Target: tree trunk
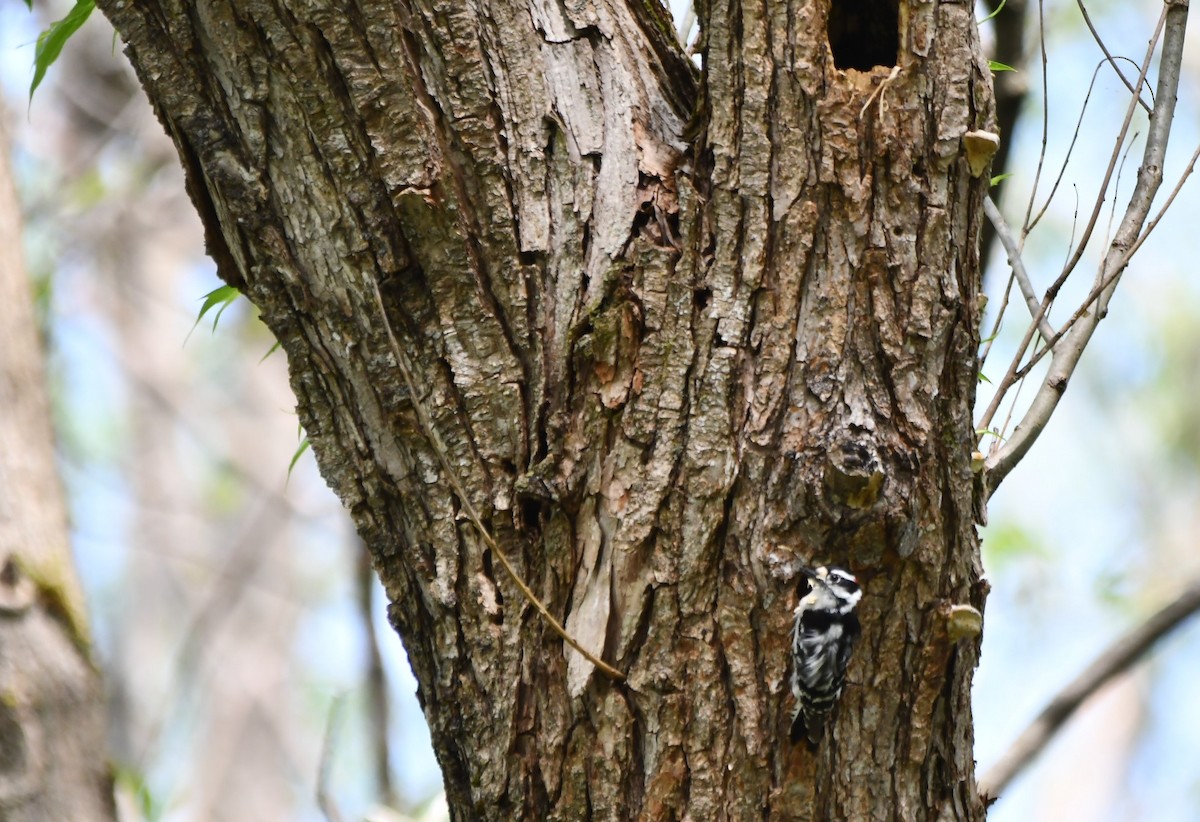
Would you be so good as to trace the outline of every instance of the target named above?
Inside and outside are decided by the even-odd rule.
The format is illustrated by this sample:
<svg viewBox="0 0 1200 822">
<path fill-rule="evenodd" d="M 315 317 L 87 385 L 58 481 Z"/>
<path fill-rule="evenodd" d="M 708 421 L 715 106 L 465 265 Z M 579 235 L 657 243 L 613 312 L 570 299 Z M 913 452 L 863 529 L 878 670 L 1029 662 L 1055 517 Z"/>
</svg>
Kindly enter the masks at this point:
<svg viewBox="0 0 1200 822">
<path fill-rule="evenodd" d="M 982 819 L 973 777 L 970 683 L 978 652 L 978 627 L 959 617 L 983 606 L 970 462 L 979 311 L 977 239 L 987 173 L 966 163 L 964 134 L 991 126 L 993 98 L 969 3 L 840 3 L 826 38 L 829 1 L 702 5 L 704 73 L 687 61 L 658 2 L 431 0 L 331 4 L 101 0 L 181 156 L 222 277 L 246 291 L 286 349 L 300 413 L 325 477 L 351 510 L 392 600 L 391 617 L 410 654 L 455 819 Z M 845 563 L 864 580 L 863 635 L 832 730 L 816 754 L 789 746 L 788 639 L 799 565 Z M 526 582 L 574 637 L 626 677 L 614 682 L 562 642 L 501 569 L 501 560 L 472 520 L 475 511 Z"/>
<path fill-rule="evenodd" d="M 18 203 L 9 170 L 7 127 L 0 121 L 0 359 L 0 819 L 4 822 L 40 822 L 45 819 L 102 822 L 116 819 L 112 777 L 107 755 L 104 695 L 98 672 L 92 663 L 84 603 L 71 558 L 66 506 L 56 467 L 42 353 L 29 282 L 23 263 Z"/>
</svg>

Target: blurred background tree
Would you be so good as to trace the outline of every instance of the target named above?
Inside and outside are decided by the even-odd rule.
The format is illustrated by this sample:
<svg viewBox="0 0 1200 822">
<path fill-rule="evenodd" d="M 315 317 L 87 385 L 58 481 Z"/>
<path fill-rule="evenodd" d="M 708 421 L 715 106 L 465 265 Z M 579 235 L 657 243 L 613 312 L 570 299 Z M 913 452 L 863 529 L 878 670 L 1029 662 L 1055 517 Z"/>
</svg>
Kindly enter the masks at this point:
<svg viewBox="0 0 1200 822">
<path fill-rule="evenodd" d="M 317 474 L 298 427 L 283 357 L 245 299 L 233 302 L 215 324 L 218 306 L 196 324 L 204 295 L 219 286 L 172 147 L 99 13 L 72 39 L 25 113 L 34 41 L 42 27 L 66 13 L 66 4 L 39 6 L 33 16 L 18 3 L 0 5 L 6 119 L 15 131 L 14 163 L 24 204 L 27 252 L 48 347 L 60 466 L 70 497 L 73 539 L 109 690 L 110 735 L 117 771 L 126 819 L 321 819 L 315 801 L 321 778 L 333 802 L 354 819 L 376 804 L 420 812 L 440 793 L 440 779 L 403 651 L 383 612 L 382 596 L 345 512 Z"/>
<path fill-rule="evenodd" d="M 218 286 L 176 158 L 99 14 L 75 37 L 22 118 L 36 33 L 67 7 L 0 5 L 0 65 L 15 134 L 15 163 L 26 219 L 26 248 L 51 357 L 51 384 L 63 475 L 70 495 L 75 547 L 110 693 L 110 732 L 126 819 L 321 819 L 318 797 L 353 819 L 379 804 L 419 814 L 439 790 L 440 781 L 401 646 L 382 618 L 382 602 L 346 517 L 304 454 L 288 469 L 301 444 L 282 356 L 266 356 L 273 343 L 245 301 L 234 302 L 212 328 L 213 311 L 192 331 L 204 295 Z M 1200 203 L 1191 185 L 1138 255 L 1050 430 L 991 503 L 983 550 L 992 590 L 975 697 L 977 755 L 983 775 L 1048 699 L 1115 639 L 1199 576 L 1200 415 L 1192 395 L 1200 372 L 1200 286 L 1192 273 L 1192 216 Z M 1200 626 L 1189 622 L 1168 638 L 1138 667 L 1108 685 L 995 804 L 992 819 L 1195 819 L 1200 811 L 1200 714 L 1193 709 Z M 1024 117 L 1011 135 L 1001 207 L 1018 224 L 1042 151 L 1041 113 L 1047 112 L 1046 168 L 1056 171 L 1071 143 L 1084 94 L 1102 55 L 1074 4 L 1011 4 L 983 27 L 986 37 L 1024 12 L 1022 54 L 1038 55 L 1038 16 L 1045 19 L 1046 83 L 1036 60 L 997 77 L 1024 93 Z M 1111 70 L 1101 67 L 1059 195 L 1023 253 L 1033 272 L 1060 268 L 1129 95 Z M 1087 9 L 1111 52 L 1140 61 L 1159 3 L 1092 3 Z M 1188 52 L 1168 186 L 1197 142 L 1197 62 Z M 1025 328 L 1015 319 L 1002 326 L 984 376 L 995 381 Z M 1007 279 L 1003 250 L 992 244 L 989 326 Z"/>
<path fill-rule="evenodd" d="M 0 122 L 0 327 L 5 335 L 0 350 L 0 817 L 12 822 L 65 818 L 86 822 L 111 822 L 114 818 L 113 784 L 106 755 L 106 704 L 99 671 L 96 666 L 85 603 L 71 553 L 66 501 L 57 470 L 40 332 L 35 316 L 30 282 L 23 261 L 19 206 L 8 161 L 8 127 Z"/>
</svg>

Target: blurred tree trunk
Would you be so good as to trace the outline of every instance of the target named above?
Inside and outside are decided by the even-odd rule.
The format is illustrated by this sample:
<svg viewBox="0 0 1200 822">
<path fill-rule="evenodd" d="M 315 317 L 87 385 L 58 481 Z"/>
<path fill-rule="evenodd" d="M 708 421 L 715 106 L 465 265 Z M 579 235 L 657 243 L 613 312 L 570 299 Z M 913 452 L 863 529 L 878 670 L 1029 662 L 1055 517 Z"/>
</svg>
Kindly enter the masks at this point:
<svg viewBox="0 0 1200 822">
<path fill-rule="evenodd" d="M 956 616 L 983 607 L 970 461 L 979 310 L 978 235 L 987 168 L 968 169 L 963 135 L 993 126 L 992 92 L 969 3 L 842 4 L 833 55 L 825 35 L 829 2 L 702 3 L 704 73 L 683 56 L 658 2 L 414 2 L 181 4 L 164 0 L 101 0 L 180 155 L 221 276 L 251 297 L 286 350 L 301 417 L 324 475 L 351 511 L 391 598 L 391 617 L 409 652 L 456 819 L 982 819 L 974 783 L 970 691 L 979 631 Z M 864 634 L 832 732 L 816 755 L 788 745 L 787 642 L 800 563 L 844 562 L 865 580 Z M 473 508 L 540 599 L 581 642 L 627 677 L 613 682 L 564 645 L 518 591 L 470 519 Z M 876 4 L 896 22 L 877 26 Z"/>
<path fill-rule="evenodd" d="M 66 506 L 56 467 L 43 360 L 30 285 L 24 266 L 18 206 L 9 167 L 8 138 L 0 110 L 0 418 L 0 821 L 72 820 L 87 822 L 116 819 L 112 779 L 107 754 L 104 696 L 99 675 L 91 660 L 85 610 L 70 551 Z"/>
</svg>

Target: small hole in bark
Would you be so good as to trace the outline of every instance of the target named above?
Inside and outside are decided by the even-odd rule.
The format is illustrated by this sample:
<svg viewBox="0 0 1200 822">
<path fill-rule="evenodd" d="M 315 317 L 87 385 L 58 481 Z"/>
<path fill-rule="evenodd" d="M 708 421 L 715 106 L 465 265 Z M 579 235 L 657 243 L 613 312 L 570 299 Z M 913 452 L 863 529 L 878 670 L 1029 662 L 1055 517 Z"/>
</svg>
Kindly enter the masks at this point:
<svg viewBox="0 0 1200 822">
<path fill-rule="evenodd" d="M 898 0 L 831 0 L 827 29 L 827 34 L 836 67 L 843 70 L 852 69 L 866 71 L 877 66 L 892 67 L 896 65 L 899 39 L 899 27 Z"/>
<path fill-rule="evenodd" d="M 0 570 L 0 584 L 11 587 L 17 583 L 19 576 L 19 570 L 14 559 L 10 556 L 5 559 L 3 566 Z"/>
<path fill-rule="evenodd" d="M 26 737 L 21 723 L 12 708 L 6 705 L 0 705 L 0 753 L 0 775 L 8 781 L 24 774 L 27 768 L 27 750 Z"/>
<path fill-rule="evenodd" d="M 694 303 L 697 308 L 702 310 L 708 306 L 712 296 L 712 290 L 707 288 L 703 288 L 694 290 Z"/>
<path fill-rule="evenodd" d="M 540 527 L 542 506 L 537 500 L 527 499 L 522 499 L 519 504 L 519 508 L 522 526 L 525 531 L 534 531 Z"/>
<path fill-rule="evenodd" d="M 503 620 L 503 615 L 502 610 L 504 603 L 504 598 L 499 586 L 496 582 L 493 565 L 492 551 L 488 549 L 483 552 L 483 562 L 484 572 L 488 580 L 492 582 L 497 609 L 496 613 L 489 613 L 489 620 L 495 624 L 502 624 Z"/>
<path fill-rule="evenodd" d="M 643 204 L 635 213 L 630 233 L 635 235 L 641 233 L 650 224 L 653 213 L 653 209 L 647 204 Z"/>
<path fill-rule="evenodd" d="M 537 427 L 537 446 L 533 458 L 533 463 L 540 462 L 548 453 L 548 435 L 544 423 Z M 548 412 L 548 403 L 544 402 L 541 407 L 540 412 L 540 416 L 542 420 L 546 419 Z"/>
</svg>

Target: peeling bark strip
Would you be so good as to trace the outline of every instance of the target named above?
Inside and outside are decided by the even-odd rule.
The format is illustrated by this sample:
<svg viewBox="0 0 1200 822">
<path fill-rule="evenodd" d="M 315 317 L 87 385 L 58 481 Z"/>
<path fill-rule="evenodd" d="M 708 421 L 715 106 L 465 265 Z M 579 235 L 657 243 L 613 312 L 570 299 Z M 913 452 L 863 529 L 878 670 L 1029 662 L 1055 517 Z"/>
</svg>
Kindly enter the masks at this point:
<svg viewBox="0 0 1200 822">
<path fill-rule="evenodd" d="M 970 3 L 844 1 L 836 26 L 827 0 L 701 3 L 703 75 L 682 56 L 659 3 L 604 0 L 306 2 L 101 0 L 180 153 L 222 277 L 245 288 L 287 351 L 301 416 L 325 476 L 351 510 L 392 600 L 391 619 L 407 645 L 456 819 L 982 819 L 973 777 L 970 684 L 979 642 L 952 639 L 945 614 L 983 605 L 969 463 L 978 337 L 978 235 L 987 176 L 971 177 L 961 146 L 966 132 L 994 130 L 990 78 L 981 58 Z M 787 637 L 800 561 L 845 563 L 864 581 L 863 639 L 831 730 L 816 757 L 787 745 Z M 525 604 L 471 524 L 417 412 L 418 405 L 443 443 L 457 481 L 519 573 L 580 643 L 628 676 L 624 685 L 601 678 Z M 393 327 L 421 394 L 411 395 L 387 342 Z M 876 43 L 878 8 L 895 14 L 895 49 Z M 847 25 L 865 46 L 840 71 Z M 387 309 L 386 323 L 373 306 L 376 283 Z"/>
<path fill-rule="evenodd" d="M 488 531 L 458 478 L 457 470 L 447 456 L 445 446 L 425 413 L 422 404 L 418 402 L 412 405 L 421 427 L 421 433 L 429 439 L 446 479 L 454 491 L 457 501 L 486 547 L 500 563 L 525 600 L 533 607 L 557 635 L 594 667 L 616 681 L 624 681 L 624 675 L 589 651 L 570 635 L 518 575 L 505 553 Z M 377 284 L 372 283 L 377 306 L 387 332 L 389 347 L 404 380 L 404 386 L 412 396 L 418 393 L 405 357 L 397 342 L 389 321 Z M 499 613 L 494 588 L 489 591 L 489 612 Z"/>
</svg>

